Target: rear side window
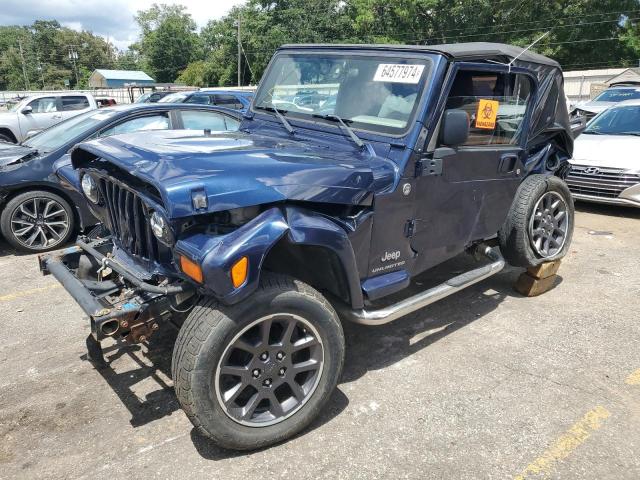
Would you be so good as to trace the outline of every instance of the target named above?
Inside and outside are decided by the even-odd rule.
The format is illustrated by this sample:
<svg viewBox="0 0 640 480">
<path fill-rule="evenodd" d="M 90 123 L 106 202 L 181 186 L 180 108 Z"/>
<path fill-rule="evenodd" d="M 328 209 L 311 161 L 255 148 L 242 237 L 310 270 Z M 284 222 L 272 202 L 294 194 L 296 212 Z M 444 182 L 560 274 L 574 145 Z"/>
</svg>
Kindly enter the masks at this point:
<svg viewBox="0 0 640 480">
<path fill-rule="evenodd" d="M 214 97 L 214 105 L 239 110 L 243 108 L 242 102 L 233 95 L 223 94 L 216 94 Z"/>
<path fill-rule="evenodd" d="M 28 104 L 32 109 L 32 113 L 48 113 L 57 111 L 57 106 L 56 97 L 42 97 L 32 101 Z"/>
<path fill-rule="evenodd" d="M 200 130 L 223 131 L 229 130 L 236 131 L 239 126 L 239 122 L 231 117 L 215 112 L 193 111 L 182 111 L 181 114 L 184 128 L 187 129 Z"/>
<path fill-rule="evenodd" d="M 532 84 L 530 78 L 525 75 L 489 72 L 459 71 L 449 94 L 446 105 L 446 109 L 461 109 L 467 113 L 470 123 L 470 135 L 465 145 L 474 146 L 509 144 L 517 143 L 523 121 L 525 117 L 528 103 L 532 93 Z"/>
<path fill-rule="evenodd" d="M 103 131 L 100 135 L 101 137 L 140 131 L 157 130 L 165 130 L 169 128 L 169 121 L 166 114 L 151 115 L 127 120 Z"/>
<path fill-rule="evenodd" d="M 89 102 L 87 96 L 61 96 L 62 104 L 62 110 L 65 111 L 82 110 L 90 107 Z"/>
</svg>

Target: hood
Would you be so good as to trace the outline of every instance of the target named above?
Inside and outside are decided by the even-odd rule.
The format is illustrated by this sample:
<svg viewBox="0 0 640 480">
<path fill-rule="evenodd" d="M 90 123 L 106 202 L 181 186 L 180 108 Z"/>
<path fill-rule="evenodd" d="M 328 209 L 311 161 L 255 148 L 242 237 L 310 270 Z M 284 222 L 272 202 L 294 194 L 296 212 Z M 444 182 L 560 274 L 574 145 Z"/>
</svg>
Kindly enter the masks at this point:
<svg viewBox="0 0 640 480">
<path fill-rule="evenodd" d="M 574 110 L 581 110 L 595 114 L 599 113 L 616 104 L 616 102 L 596 101 L 592 101 L 580 104 L 577 104 L 574 108 Z"/>
<path fill-rule="evenodd" d="M 15 144 L 6 142 L 0 142 L 0 168 L 6 166 L 31 158 L 37 155 L 38 151 L 30 147 Z"/>
<path fill-rule="evenodd" d="M 636 136 L 622 135 L 599 135 L 581 134 L 575 142 L 573 158 L 570 162 L 574 164 L 635 170 L 640 171 L 640 158 L 637 153 L 640 149 L 640 137 Z"/>
<path fill-rule="evenodd" d="M 173 219 L 204 212 L 192 208 L 192 192 L 205 190 L 208 200 L 207 211 L 211 212 L 288 200 L 344 204 L 369 204 L 373 194 L 391 188 L 398 174 L 396 165 L 391 161 L 375 155 L 372 148 L 360 150 L 343 144 L 322 146 L 305 142 L 240 132 L 232 132 L 210 135 L 192 131 L 165 131 L 109 137 L 80 144 L 72 153 L 72 164 L 77 169 L 98 157 L 103 161 L 107 161 L 141 180 L 154 186 L 159 192 L 168 213 Z"/>
</svg>

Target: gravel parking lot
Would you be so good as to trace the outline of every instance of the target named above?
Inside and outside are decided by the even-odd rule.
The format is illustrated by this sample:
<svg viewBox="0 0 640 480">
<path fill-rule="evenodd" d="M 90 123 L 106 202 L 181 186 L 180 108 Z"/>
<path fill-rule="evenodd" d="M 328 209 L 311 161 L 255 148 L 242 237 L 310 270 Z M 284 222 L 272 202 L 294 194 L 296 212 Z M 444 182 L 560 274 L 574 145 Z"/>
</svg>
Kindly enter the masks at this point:
<svg viewBox="0 0 640 480">
<path fill-rule="evenodd" d="M 558 285 L 544 296 L 527 299 L 515 293 L 512 286 L 520 271 L 511 269 L 409 317 L 380 328 L 346 325 L 347 355 L 344 376 L 328 408 L 309 430 L 283 445 L 256 452 L 241 454 L 220 450 L 195 433 L 176 401 L 170 376 L 171 347 L 176 332 L 166 329 L 158 333 L 147 347 L 106 348 L 111 368 L 99 372 L 86 360 L 84 340 L 90 330 L 81 311 L 53 278 L 40 276 L 35 256 L 18 256 L 0 243 L 0 478 L 92 479 L 139 478 L 466 478 L 638 479 L 640 470 L 640 211 L 579 204 L 572 251 L 561 267 Z"/>
</svg>

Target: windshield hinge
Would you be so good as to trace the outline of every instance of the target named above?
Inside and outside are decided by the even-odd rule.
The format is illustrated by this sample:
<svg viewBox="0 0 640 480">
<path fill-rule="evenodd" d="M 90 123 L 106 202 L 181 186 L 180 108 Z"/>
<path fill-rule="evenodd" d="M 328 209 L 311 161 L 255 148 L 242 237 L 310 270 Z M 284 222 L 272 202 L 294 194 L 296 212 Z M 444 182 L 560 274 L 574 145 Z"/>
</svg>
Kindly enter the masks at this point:
<svg viewBox="0 0 640 480">
<path fill-rule="evenodd" d="M 416 166 L 415 177 L 428 176 L 435 176 L 442 175 L 442 159 L 422 158 L 416 162 Z"/>
<path fill-rule="evenodd" d="M 416 223 L 414 219 L 412 219 L 407 221 L 405 225 L 404 230 L 405 237 L 409 238 L 413 236 L 415 232 L 415 225 Z"/>
</svg>

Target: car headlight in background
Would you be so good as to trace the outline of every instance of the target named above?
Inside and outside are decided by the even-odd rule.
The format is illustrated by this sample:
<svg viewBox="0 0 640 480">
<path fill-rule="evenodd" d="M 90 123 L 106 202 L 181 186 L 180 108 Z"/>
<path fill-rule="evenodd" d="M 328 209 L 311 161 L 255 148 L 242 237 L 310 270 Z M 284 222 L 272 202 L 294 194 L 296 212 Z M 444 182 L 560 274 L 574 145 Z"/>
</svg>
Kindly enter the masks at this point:
<svg viewBox="0 0 640 480">
<path fill-rule="evenodd" d="M 81 183 L 82 189 L 85 195 L 92 203 L 97 204 L 99 201 L 99 196 L 97 186 L 94 179 L 90 175 L 86 174 L 82 178 Z"/>
<path fill-rule="evenodd" d="M 171 246 L 173 243 L 173 234 L 169 225 L 168 221 L 158 212 L 154 211 L 150 218 L 150 223 L 151 229 L 157 239 L 167 246 Z"/>
</svg>

